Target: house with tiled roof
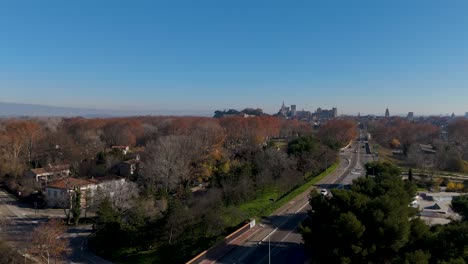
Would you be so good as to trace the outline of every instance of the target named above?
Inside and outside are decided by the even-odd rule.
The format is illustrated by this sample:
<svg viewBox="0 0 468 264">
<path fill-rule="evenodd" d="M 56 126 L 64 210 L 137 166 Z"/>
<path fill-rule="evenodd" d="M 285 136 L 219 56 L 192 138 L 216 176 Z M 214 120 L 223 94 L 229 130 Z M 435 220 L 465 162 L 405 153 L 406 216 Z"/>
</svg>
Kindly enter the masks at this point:
<svg viewBox="0 0 468 264">
<path fill-rule="evenodd" d="M 39 182 L 43 184 L 47 183 L 47 182 L 68 177 L 69 175 L 70 177 L 70 165 L 66 164 L 60 165 L 53 165 L 49 164 L 49 165 L 43 168 L 37 168 L 28 170 L 25 174 L 25 179 L 28 180 L 35 182 Z"/>
<path fill-rule="evenodd" d="M 82 195 L 81 198 L 81 203 L 83 207 L 86 205 L 86 199 L 92 199 L 99 187 L 109 193 L 110 196 L 113 196 L 112 190 L 116 189 L 125 184 L 125 179 L 117 176 L 106 176 L 104 177 L 100 177 L 89 179 L 81 179 L 70 177 L 51 182 L 45 187 L 45 192 L 47 196 L 47 202 L 49 207 L 65 207 L 69 206 L 70 198 L 74 196 L 76 190 L 79 189 Z"/>
</svg>

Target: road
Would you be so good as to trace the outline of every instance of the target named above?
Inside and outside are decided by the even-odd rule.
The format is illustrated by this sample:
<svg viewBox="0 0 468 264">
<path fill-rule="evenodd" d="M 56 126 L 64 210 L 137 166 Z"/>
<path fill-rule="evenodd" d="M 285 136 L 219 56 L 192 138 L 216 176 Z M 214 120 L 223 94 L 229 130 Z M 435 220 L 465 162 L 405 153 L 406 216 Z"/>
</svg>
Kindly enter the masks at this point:
<svg viewBox="0 0 468 264">
<path fill-rule="evenodd" d="M 251 236 L 246 239 L 245 242 L 234 248 L 227 254 L 223 257 L 217 260 L 208 260 L 203 263 L 260 263 L 278 263 L 303 263 L 308 259 L 301 245 L 302 238 L 297 229 L 299 225 L 307 216 L 307 212 L 310 208 L 308 201 L 308 194 L 311 192 L 308 190 L 275 212 L 256 226 Z M 361 147 L 365 144 L 360 141 L 354 141 L 351 145 L 340 153 L 340 165 L 336 170 L 317 184 L 316 188 L 342 188 L 353 180 L 361 176 L 365 175 L 364 164 L 369 161 L 372 157 L 366 154 L 365 148 Z"/>
<path fill-rule="evenodd" d="M 29 244 L 30 236 L 33 229 L 40 223 L 46 222 L 49 217 L 58 217 L 60 210 L 42 210 L 38 214 L 32 209 L 23 204 L 18 202 L 16 198 L 0 188 L 0 234 L 1 238 L 7 241 L 19 251 L 23 253 Z M 91 225 L 80 225 L 80 226 L 69 228 L 64 236 L 69 238 L 70 244 L 72 251 L 70 255 L 65 259 L 64 263 L 85 263 L 108 264 L 111 263 L 93 254 L 86 246 L 87 239 L 91 232 Z M 63 217 L 63 213 L 59 216 Z"/>
</svg>

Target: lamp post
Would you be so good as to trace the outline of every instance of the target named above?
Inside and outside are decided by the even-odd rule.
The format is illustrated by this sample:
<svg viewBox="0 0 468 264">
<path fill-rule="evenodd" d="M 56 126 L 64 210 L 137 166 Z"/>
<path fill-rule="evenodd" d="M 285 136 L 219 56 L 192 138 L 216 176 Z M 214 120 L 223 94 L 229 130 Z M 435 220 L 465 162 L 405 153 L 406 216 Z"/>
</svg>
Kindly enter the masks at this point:
<svg viewBox="0 0 468 264">
<path fill-rule="evenodd" d="M 269 264 L 271 264 L 271 248 L 270 250 L 271 246 L 270 245 L 271 237 L 270 235 L 269 238 Z"/>
</svg>

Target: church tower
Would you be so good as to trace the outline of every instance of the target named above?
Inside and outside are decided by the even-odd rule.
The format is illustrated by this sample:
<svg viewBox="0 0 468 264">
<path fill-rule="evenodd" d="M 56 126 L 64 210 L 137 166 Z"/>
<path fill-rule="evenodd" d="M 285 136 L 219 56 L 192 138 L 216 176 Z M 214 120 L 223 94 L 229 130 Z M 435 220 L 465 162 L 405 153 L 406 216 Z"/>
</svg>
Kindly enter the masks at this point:
<svg viewBox="0 0 468 264">
<path fill-rule="evenodd" d="M 386 118 L 390 117 L 389 109 L 387 107 L 386 109 L 385 113 L 385 117 L 388 117 Z"/>
</svg>

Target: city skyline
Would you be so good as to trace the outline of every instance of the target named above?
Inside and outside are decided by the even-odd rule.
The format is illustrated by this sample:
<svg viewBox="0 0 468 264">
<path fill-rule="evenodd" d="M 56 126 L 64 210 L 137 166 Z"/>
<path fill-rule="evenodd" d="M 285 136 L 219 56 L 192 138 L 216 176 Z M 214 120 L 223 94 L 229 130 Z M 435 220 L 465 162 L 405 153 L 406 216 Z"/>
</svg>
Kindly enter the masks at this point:
<svg viewBox="0 0 468 264">
<path fill-rule="evenodd" d="M 356 113 L 344 113 L 340 112 L 339 107 L 334 106 L 329 109 L 319 106 L 315 108 L 301 108 L 296 105 L 283 105 L 278 109 L 271 111 L 264 111 L 263 107 L 253 106 L 249 106 L 237 108 L 226 108 L 203 110 L 177 109 L 177 110 L 160 109 L 146 110 L 128 110 L 104 108 L 93 108 L 73 107 L 33 104 L 13 103 L 0 101 L 0 116 L 72 116 L 96 117 L 131 116 L 145 115 L 166 116 L 170 115 L 179 116 L 212 116 L 217 111 L 253 109 L 259 109 L 263 110 L 265 114 L 274 115 L 281 113 L 281 109 L 285 106 L 287 111 L 294 106 L 298 112 L 305 112 L 316 113 L 318 109 L 327 111 L 336 109 L 337 113 L 336 116 L 385 116 L 385 113 L 388 108 L 381 112 L 373 113 L 358 112 Z M 388 116 L 393 116 L 406 117 L 411 116 L 411 118 L 429 116 L 450 116 L 454 114 L 457 117 L 463 117 L 468 118 L 468 112 L 462 113 L 458 113 L 420 114 L 410 111 L 406 113 L 392 113 Z"/>
<path fill-rule="evenodd" d="M 297 105 L 298 109 L 315 110 L 318 106 L 327 109 L 337 106 L 340 114 L 383 114 L 387 106 L 393 115 L 405 115 L 409 112 L 421 115 L 455 114 L 462 117 L 467 110 L 465 101 L 468 96 L 468 50 L 467 18 L 464 13 L 468 4 L 463 2 L 441 3 L 437 1 L 393 1 L 389 3 L 369 1 L 330 3 L 301 3 L 236 1 L 232 3 L 209 1 L 182 4 L 142 2 L 138 4 L 84 1 L 77 4 L 55 1 L 37 3 L 31 1 L 26 5 L 11 3 L 0 3 L 0 29 L 5 41 L 0 42 L 0 79 L 1 101 L 5 102 L 126 111 L 169 111 L 205 112 L 232 108 L 259 107 L 268 113 L 275 113 L 282 101 Z"/>
</svg>

